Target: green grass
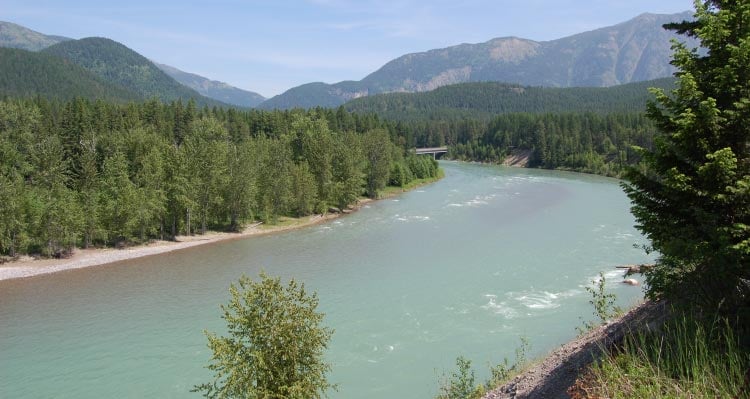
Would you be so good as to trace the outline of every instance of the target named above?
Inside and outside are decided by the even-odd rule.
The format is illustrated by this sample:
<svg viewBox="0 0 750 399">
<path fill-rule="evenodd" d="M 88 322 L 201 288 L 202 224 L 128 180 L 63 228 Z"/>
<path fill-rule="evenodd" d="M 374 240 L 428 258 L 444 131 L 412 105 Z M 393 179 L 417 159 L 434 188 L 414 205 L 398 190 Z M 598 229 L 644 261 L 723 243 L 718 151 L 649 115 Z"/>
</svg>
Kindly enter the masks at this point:
<svg viewBox="0 0 750 399">
<path fill-rule="evenodd" d="M 308 219 L 308 216 L 298 218 L 285 216 L 279 216 L 275 223 L 265 223 L 259 226 L 262 229 L 277 229 L 280 227 L 289 227 L 299 225 L 303 223 L 304 221 Z"/>
<path fill-rule="evenodd" d="M 508 382 L 517 375 L 524 372 L 533 364 L 527 360 L 527 353 L 530 348 L 530 342 L 524 335 L 520 339 L 520 346 L 516 347 L 515 352 L 515 359 L 512 363 L 508 358 L 504 358 L 503 362 L 494 366 L 490 366 L 490 378 L 485 382 L 477 384 L 474 371 L 472 368 L 471 361 L 460 355 L 456 360 L 456 364 L 457 370 L 448 374 L 444 374 L 440 382 L 439 392 L 435 399 L 480 399 L 488 392 Z"/>
<path fill-rule="evenodd" d="M 577 394 L 571 395 L 575 398 L 731 398 L 750 397 L 750 387 L 744 387 L 750 365 L 750 352 L 741 347 L 738 335 L 726 320 L 717 318 L 710 322 L 703 322 L 683 314 L 667 322 L 660 331 L 638 333 L 627 337 L 621 347 L 592 367 L 589 373 L 576 384 Z"/>
<path fill-rule="evenodd" d="M 420 179 L 416 179 L 403 186 L 388 186 L 379 192 L 379 198 L 389 198 L 414 189 L 437 181 L 442 179 L 446 175 L 443 169 L 439 167 L 437 177 Z"/>
</svg>

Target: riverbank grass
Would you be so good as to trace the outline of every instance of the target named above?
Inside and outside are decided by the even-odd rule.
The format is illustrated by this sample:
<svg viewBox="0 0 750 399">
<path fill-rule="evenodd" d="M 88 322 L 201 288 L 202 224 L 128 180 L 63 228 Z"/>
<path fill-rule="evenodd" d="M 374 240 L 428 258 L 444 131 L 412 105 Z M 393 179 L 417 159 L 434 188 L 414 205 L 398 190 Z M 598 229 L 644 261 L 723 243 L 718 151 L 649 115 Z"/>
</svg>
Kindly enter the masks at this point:
<svg viewBox="0 0 750 399">
<path fill-rule="evenodd" d="M 393 197 L 405 192 L 411 191 L 422 186 L 428 185 L 438 181 L 445 177 L 445 172 L 442 168 L 438 168 L 437 172 L 437 176 L 428 178 L 416 179 L 413 180 L 403 186 L 387 186 L 379 192 L 378 198 L 380 199 Z"/>
<path fill-rule="evenodd" d="M 379 192 L 378 199 L 383 199 L 395 197 L 406 192 L 412 191 L 417 188 L 434 183 L 442 179 L 445 175 L 444 169 L 439 168 L 437 176 L 429 178 L 416 179 L 403 186 L 386 186 L 383 190 Z M 324 216 L 318 215 L 299 217 L 281 216 L 273 223 L 262 224 L 258 227 L 262 230 L 293 229 L 298 227 L 302 227 L 310 223 L 315 218 L 319 218 Z M 360 205 L 373 200 L 367 197 L 361 197 L 357 203 Z M 359 207 L 355 204 L 354 209 Z"/>
<path fill-rule="evenodd" d="M 448 374 L 444 374 L 440 382 L 440 392 L 434 399 L 479 399 L 483 397 L 491 390 L 508 382 L 514 377 L 522 373 L 535 363 L 528 360 L 527 355 L 531 345 L 528 339 L 524 335 L 520 339 L 520 346 L 515 348 L 515 358 L 512 362 L 506 357 L 503 362 L 490 367 L 490 376 L 487 381 L 477 384 L 475 376 L 475 372 L 472 368 L 471 361 L 460 355 L 456 360 L 456 370 Z"/>
<path fill-rule="evenodd" d="M 574 399 L 593 398 L 731 398 L 750 397 L 750 352 L 743 346 L 735 327 L 727 320 L 718 317 L 708 322 L 686 314 L 678 314 L 657 330 L 633 333 L 625 337 L 623 342 L 581 376 L 569 392 Z"/>
<path fill-rule="evenodd" d="M 278 217 L 275 223 L 265 223 L 258 226 L 261 230 L 273 230 L 281 228 L 291 228 L 301 226 L 305 224 L 310 220 L 310 216 L 298 217 L 292 217 L 282 216 Z"/>
</svg>

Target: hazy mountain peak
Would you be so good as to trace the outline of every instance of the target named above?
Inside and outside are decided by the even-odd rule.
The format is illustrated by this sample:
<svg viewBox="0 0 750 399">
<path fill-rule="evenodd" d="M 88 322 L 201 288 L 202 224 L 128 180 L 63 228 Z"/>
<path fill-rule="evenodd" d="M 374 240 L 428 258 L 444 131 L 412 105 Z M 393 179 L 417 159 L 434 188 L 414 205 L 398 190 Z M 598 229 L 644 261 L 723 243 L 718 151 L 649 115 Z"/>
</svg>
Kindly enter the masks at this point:
<svg viewBox="0 0 750 399">
<path fill-rule="evenodd" d="M 72 40 L 72 39 L 60 36 L 53 36 L 47 35 L 10 22 L 0 21 L 0 47 L 17 48 L 32 51 L 37 51 L 63 41 Z"/>
<path fill-rule="evenodd" d="M 122 93 L 107 87 L 118 98 L 133 99 L 139 95 L 145 98 L 157 97 L 163 100 L 172 100 L 178 98 L 196 98 L 199 104 L 224 105 L 218 101 L 244 107 L 254 107 L 266 99 L 262 96 L 253 92 L 236 88 L 226 83 L 208 79 L 198 75 L 184 72 L 170 66 L 154 63 L 121 43 L 105 37 L 89 37 L 77 40 L 59 36 L 46 35 L 13 23 L 0 21 L 0 47 L 17 48 L 32 51 L 46 50 L 47 54 L 70 61 L 102 79 L 100 83 L 89 83 L 90 77 L 80 78 L 87 83 L 76 87 L 85 87 L 87 90 L 77 90 L 86 97 L 88 92 L 105 92 L 101 90 L 88 90 L 103 82 L 109 82 L 122 87 Z M 65 76 L 80 76 L 80 71 L 60 72 L 65 66 L 46 65 L 54 62 L 55 58 L 38 57 L 16 53 L 9 53 L 16 57 L 14 67 L 24 63 L 44 65 L 43 68 Z M 28 75 L 27 79 L 35 84 L 46 81 L 42 77 Z"/>
<path fill-rule="evenodd" d="M 537 54 L 541 44 L 532 40 L 525 39 L 514 37 L 506 37 L 493 39 L 487 43 L 489 47 L 489 57 L 493 60 L 497 61 L 517 63 Z"/>
<path fill-rule="evenodd" d="M 164 101 L 171 101 L 179 99 L 187 100 L 193 97 L 199 105 L 227 105 L 203 96 L 197 92 L 179 83 L 157 67 L 148 59 L 124 45 L 111 39 L 100 37 L 89 37 L 78 40 L 72 40 L 59 43 L 43 50 L 42 52 L 65 59 L 84 68 L 105 80 L 122 86 L 136 93 L 144 98 L 158 98 Z"/>
<path fill-rule="evenodd" d="M 473 44 L 469 43 L 405 55 L 392 60 L 360 81 L 316 86 L 305 85 L 294 88 L 261 104 L 261 108 L 284 108 L 322 106 L 337 106 L 352 98 L 381 93 L 400 92 L 421 92 L 456 83 L 490 81 L 511 83 L 532 86 L 569 87 L 577 86 L 604 87 L 671 76 L 675 70 L 670 64 L 672 53 L 670 39 L 690 40 L 663 29 L 663 24 L 691 19 L 691 11 L 675 14 L 659 14 L 645 13 L 622 23 L 585 32 L 559 39 L 541 42 L 512 36 L 492 39 L 486 42 Z"/>
<path fill-rule="evenodd" d="M 266 100 L 263 96 L 257 93 L 237 88 L 232 86 L 227 83 L 209 79 L 199 75 L 183 71 L 177 68 L 164 64 L 154 63 L 157 67 L 182 84 L 195 90 L 202 95 L 230 104 L 245 107 L 254 107 Z"/>
</svg>

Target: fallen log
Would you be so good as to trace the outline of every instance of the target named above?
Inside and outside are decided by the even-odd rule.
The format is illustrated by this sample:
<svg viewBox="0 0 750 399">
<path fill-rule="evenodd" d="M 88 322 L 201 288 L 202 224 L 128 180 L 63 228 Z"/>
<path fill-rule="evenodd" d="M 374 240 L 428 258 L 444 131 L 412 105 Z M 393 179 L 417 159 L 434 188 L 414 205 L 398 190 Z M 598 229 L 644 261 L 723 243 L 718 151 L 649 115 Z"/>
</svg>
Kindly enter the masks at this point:
<svg viewBox="0 0 750 399">
<path fill-rule="evenodd" d="M 616 266 L 617 269 L 625 269 L 626 271 L 624 277 L 627 277 L 633 274 L 640 274 L 654 267 L 654 264 L 638 264 L 634 265 L 630 265 Z"/>
</svg>

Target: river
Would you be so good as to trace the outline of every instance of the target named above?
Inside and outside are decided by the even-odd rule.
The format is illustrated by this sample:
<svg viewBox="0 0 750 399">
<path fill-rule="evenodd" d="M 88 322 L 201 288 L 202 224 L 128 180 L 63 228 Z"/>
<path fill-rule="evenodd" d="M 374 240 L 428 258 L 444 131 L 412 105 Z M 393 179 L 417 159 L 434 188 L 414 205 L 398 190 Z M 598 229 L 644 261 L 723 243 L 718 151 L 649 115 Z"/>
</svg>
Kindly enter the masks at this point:
<svg viewBox="0 0 750 399">
<path fill-rule="evenodd" d="M 436 394 L 442 373 L 453 370 L 457 355 L 472 359 L 479 378 L 488 376 L 488 365 L 513 357 L 522 336 L 531 342 L 530 357 L 543 355 L 576 335 L 575 327 L 593 316 L 586 287 L 601 270 L 610 277 L 607 286 L 621 305 L 631 305 L 643 296 L 641 288 L 622 285 L 614 266 L 652 260 L 633 245 L 646 242 L 634 228 L 628 200 L 616 180 L 580 174 L 442 162 L 447 175 L 442 181 L 392 199 L 370 203 L 356 213 L 328 223 L 288 233 L 220 243 L 132 261 L 17 280 L 0 281 L 0 398 L 179 398 L 200 396 L 189 392 L 193 385 L 210 381 L 211 373 L 204 368 L 210 357 L 202 330 L 223 331 L 219 305 L 228 301 L 228 286 L 243 274 L 254 276 L 261 272 L 299 280 L 318 293 L 326 325 L 336 329 L 327 355 L 334 368 L 329 380 L 340 385 L 331 398 L 431 398 Z"/>
</svg>

